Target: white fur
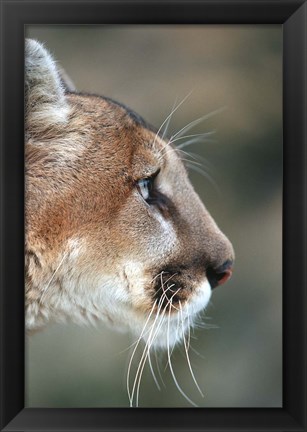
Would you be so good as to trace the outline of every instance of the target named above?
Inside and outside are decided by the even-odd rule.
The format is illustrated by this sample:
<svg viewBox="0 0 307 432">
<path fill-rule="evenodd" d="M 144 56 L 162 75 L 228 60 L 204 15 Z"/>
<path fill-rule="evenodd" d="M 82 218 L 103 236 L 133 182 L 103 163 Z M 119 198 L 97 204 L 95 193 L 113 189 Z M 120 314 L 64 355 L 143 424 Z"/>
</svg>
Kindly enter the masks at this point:
<svg viewBox="0 0 307 432">
<path fill-rule="evenodd" d="M 179 310 L 171 314 L 169 330 L 169 342 L 171 347 L 178 343 L 182 340 L 184 334 L 182 330 L 186 333 L 195 320 L 198 314 L 206 308 L 211 296 L 211 288 L 208 281 L 204 280 L 189 299 L 189 301 L 182 306 L 182 317 Z M 158 333 L 154 341 L 153 346 L 154 348 L 158 348 L 166 349 L 168 341 L 168 324 L 169 314 L 166 313 Z M 183 323 L 179 322 L 183 318 Z"/>
<path fill-rule="evenodd" d="M 204 279 L 204 280 L 195 291 L 192 296 L 189 302 L 186 306 L 188 309 L 189 313 L 191 316 L 197 314 L 206 308 L 207 304 L 208 304 L 211 297 L 212 292 L 211 287 L 207 279 Z"/>
<path fill-rule="evenodd" d="M 163 253 L 163 249 L 170 250 L 174 249 L 178 244 L 178 239 L 172 223 L 171 221 L 165 220 L 165 219 L 158 210 L 154 211 L 153 212 L 154 218 L 157 220 L 160 226 L 160 230 L 162 230 L 162 243 L 159 247 L 159 251 Z"/>
</svg>

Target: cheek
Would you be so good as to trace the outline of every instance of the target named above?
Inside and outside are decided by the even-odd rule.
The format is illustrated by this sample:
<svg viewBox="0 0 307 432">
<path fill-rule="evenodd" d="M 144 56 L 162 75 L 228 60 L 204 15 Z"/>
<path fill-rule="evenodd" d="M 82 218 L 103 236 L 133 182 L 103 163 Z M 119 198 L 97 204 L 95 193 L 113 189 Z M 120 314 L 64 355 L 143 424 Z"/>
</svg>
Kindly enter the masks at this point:
<svg viewBox="0 0 307 432">
<path fill-rule="evenodd" d="M 155 249 L 158 256 L 161 255 L 168 254 L 178 248 L 179 243 L 176 232 L 171 221 L 169 220 L 165 220 L 163 216 L 156 210 L 153 214 L 155 221 L 155 225 L 156 227 L 154 232 L 155 234 L 151 236 L 151 246 Z"/>
<path fill-rule="evenodd" d="M 124 213 L 120 217 L 116 237 L 121 239 L 121 249 L 122 257 L 132 258 L 143 263 L 147 267 L 151 266 L 159 262 L 174 251 L 178 250 L 179 244 L 176 231 L 171 220 L 167 220 L 161 215 L 160 211 L 153 206 L 148 207 L 142 202 L 136 202 L 138 203 L 126 208 Z M 126 217 L 130 214 L 130 218 Z"/>
</svg>

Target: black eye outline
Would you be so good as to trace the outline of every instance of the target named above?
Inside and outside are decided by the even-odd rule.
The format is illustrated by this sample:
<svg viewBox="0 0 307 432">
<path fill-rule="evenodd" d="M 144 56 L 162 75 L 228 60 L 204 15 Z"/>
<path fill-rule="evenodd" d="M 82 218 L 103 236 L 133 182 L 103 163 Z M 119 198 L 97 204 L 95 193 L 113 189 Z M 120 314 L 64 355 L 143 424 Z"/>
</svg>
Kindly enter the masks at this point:
<svg viewBox="0 0 307 432">
<path fill-rule="evenodd" d="M 158 175 L 160 171 L 160 169 L 158 169 L 154 174 L 148 177 L 144 178 L 141 179 L 136 182 L 136 187 L 139 193 L 143 199 L 147 204 L 151 204 L 151 200 L 153 199 L 154 185 L 155 180 Z"/>
</svg>

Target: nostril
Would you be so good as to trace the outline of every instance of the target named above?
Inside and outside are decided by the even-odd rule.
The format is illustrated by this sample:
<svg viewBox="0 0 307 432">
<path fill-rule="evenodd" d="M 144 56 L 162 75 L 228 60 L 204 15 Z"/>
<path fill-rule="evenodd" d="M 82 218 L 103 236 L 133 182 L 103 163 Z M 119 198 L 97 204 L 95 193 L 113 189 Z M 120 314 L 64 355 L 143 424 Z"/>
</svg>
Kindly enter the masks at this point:
<svg viewBox="0 0 307 432">
<path fill-rule="evenodd" d="M 228 260 L 221 266 L 217 268 L 209 267 L 206 272 L 207 278 L 210 284 L 212 289 L 226 282 L 231 278 L 232 274 L 232 266 L 233 262 L 230 260 Z"/>
<path fill-rule="evenodd" d="M 218 275 L 219 279 L 218 277 L 218 285 L 221 285 L 228 281 L 231 278 L 232 274 L 232 270 L 228 269 L 230 270 L 227 270 Z"/>
</svg>

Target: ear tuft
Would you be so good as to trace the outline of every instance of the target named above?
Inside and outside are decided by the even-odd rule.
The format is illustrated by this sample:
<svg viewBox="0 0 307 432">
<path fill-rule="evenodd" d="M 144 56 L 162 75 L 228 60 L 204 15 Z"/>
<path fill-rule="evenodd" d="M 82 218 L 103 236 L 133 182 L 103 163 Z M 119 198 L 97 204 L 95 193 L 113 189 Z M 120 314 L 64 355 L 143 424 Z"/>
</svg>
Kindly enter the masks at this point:
<svg viewBox="0 0 307 432">
<path fill-rule="evenodd" d="M 54 60 L 42 44 L 34 40 L 27 39 L 25 53 L 25 86 L 26 108 L 26 127 L 30 133 L 37 133 L 37 130 L 43 130 L 53 125 L 58 125 L 67 121 L 69 109 L 65 97 L 65 93 L 59 73 Z"/>
</svg>

